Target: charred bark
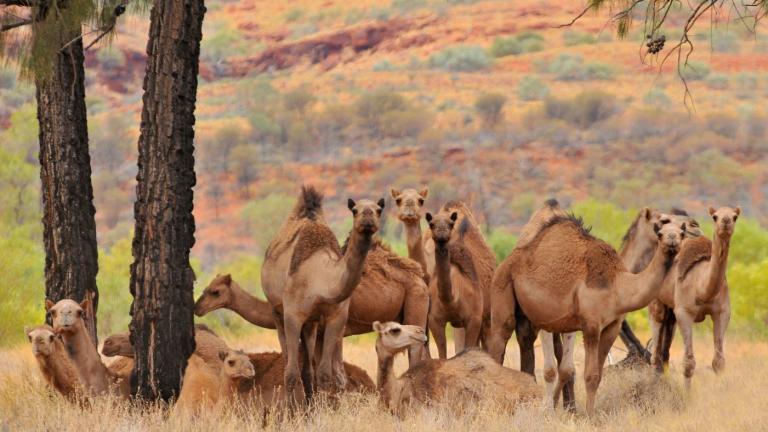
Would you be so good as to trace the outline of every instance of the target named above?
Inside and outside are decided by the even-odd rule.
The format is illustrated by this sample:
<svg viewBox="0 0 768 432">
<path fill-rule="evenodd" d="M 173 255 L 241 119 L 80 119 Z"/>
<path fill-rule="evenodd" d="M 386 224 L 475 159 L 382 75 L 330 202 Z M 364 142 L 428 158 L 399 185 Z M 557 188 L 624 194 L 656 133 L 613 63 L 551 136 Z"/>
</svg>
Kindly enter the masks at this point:
<svg viewBox="0 0 768 432">
<path fill-rule="evenodd" d="M 96 275 L 98 271 L 98 256 L 88 140 L 84 77 L 84 58 L 82 41 L 78 39 L 61 52 L 57 50 L 50 73 L 37 73 L 35 78 L 39 133 L 43 215 L 43 233 L 45 253 L 45 285 L 46 297 L 55 302 L 67 298 L 80 302 L 88 296 L 91 300 L 92 309 L 86 312 L 86 325 L 96 345 L 96 313 L 98 305 L 98 292 L 96 282 Z M 57 26 L 58 40 L 49 42 L 61 46 L 81 35 L 80 24 L 72 25 L 63 20 L 48 19 L 46 25 Z"/>
<path fill-rule="evenodd" d="M 134 299 L 132 304 L 131 339 L 135 351 L 134 392 L 139 398 L 169 400 L 178 395 L 188 359 L 195 349 L 193 320 L 193 287 L 194 275 L 189 262 L 190 250 L 194 244 L 193 187 L 196 181 L 193 150 L 196 93 L 201 30 L 205 8 L 203 0 L 156 0 L 152 6 L 139 147 L 137 199 L 134 210 L 136 221 L 130 287 Z"/>
</svg>

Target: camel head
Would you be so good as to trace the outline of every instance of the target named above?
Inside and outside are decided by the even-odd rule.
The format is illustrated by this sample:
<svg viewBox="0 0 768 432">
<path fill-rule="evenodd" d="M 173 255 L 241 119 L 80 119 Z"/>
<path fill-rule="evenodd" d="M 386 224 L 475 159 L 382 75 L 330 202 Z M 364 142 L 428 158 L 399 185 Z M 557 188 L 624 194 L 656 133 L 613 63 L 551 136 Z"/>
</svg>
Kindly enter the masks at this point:
<svg viewBox="0 0 768 432">
<path fill-rule="evenodd" d="M 709 207 L 709 215 L 712 217 L 715 224 L 715 228 L 716 234 L 720 237 L 730 237 L 734 231 L 736 222 L 741 212 L 740 207 L 730 208 L 732 207 L 721 207 L 716 210 L 712 207 Z"/>
<path fill-rule="evenodd" d="M 62 332 L 76 332 L 79 326 L 84 326 L 85 311 L 89 306 L 90 300 L 86 299 L 78 304 L 75 300 L 67 299 L 61 300 L 55 304 L 47 298 L 45 303 L 46 311 L 50 313 L 54 329 L 57 333 Z"/>
<path fill-rule="evenodd" d="M 232 294 L 231 289 L 232 279 L 230 274 L 221 275 L 217 274 L 216 276 L 205 289 L 196 302 L 194 310 L 195 315 L 201 317 L 212 311 L 225 307 L 230 303 Z"/>
<path fill-rule="evenodd" d="M 219 351 L 219 357 L 222 362 L 222 371 L 228 378 L 240 380 L 241 379 L 250 380 L 255 377 L 255 370 L 247 354 L 246 354 L 241 351 L 230 350 L 228 351 Z"/>
<path fill-rule="evenodd" d="M 348 201 L 348 207 L 353 215 L 353 230 L 361 234 L 368 235 L 372 235 L 379 230 L 380 217 L 385 205 L 383 197 L 376 202 L 365 199 L 355 202 L 351 197 Z"/>
<path fill-rule="evenodd" d="M 25 332 L 32 346 L 32 351 L 35 356 L 50 356 L 53 352 L 54 348 L 53 346 L 56 336 L 53 329 L 47 325 L 42 325 L 29 328 L 25 327 Z"/>
<path fill-rule="evenodd" d="M 119 333 L 117 334 L 111 335 L 104 340 L 101 352 L 104 355 L 109 357 L 116 356 L 134 357 L 133 349 L 130 340 L 129 333 Z"/>
<path fill-rule="evenodd" d="M 394 199 L 398 209 L 398 217 L 401 221 L 419 223 L 421 216 L 421 209 L 428 194 L 428 188 L 424 187 L 419 191 L 409 188 L 401 191 L 393 188 L 390 191 L 390 196 Z"/>
<path fill-rule="evenodd" d="M 654 226 L 654 232 L 656 233 L 658 244 L 668 256 L 672 256 L 676 255 L 686 235 L 686 226 L 684 222 L 681 227 L 671 223 L 662 226 L 660 222 L 657 222 Z"/>
<path fill-rule="evenodd" d="M 685 222 L 686 228 L 686 237 L 700 237 L 703 233 L 698 222 L 684 210 L 672 208 L 669 213 L 662 214 L 659 221 L 663 224 L 669 223 L 673 223 L 680 227 Z"/>
<path fill-rule="evenodd" d="M 458 218 L 458 213 L 454 211 L 450 213 L 441 212 L 433 216 L 430 212 L 426 213 L 425 217 L 429 225 L 432 235 L 433 240 L 438 244 L 446 244 L 450 239 L 453 228 Z"/>
<path fill-rule="evenodd" d="M 379 353 L 383 354 L 387 353 L 392 355 L 405 350 L 411 346 L 421 346 L 428 340 L 424 329 L 418 326 L 401 324 L 394 322 L 388 322 L 382 323 L 376 320 L 372 325 L 373 329 L 377 334 L 376 348 Z"/>
</svg>

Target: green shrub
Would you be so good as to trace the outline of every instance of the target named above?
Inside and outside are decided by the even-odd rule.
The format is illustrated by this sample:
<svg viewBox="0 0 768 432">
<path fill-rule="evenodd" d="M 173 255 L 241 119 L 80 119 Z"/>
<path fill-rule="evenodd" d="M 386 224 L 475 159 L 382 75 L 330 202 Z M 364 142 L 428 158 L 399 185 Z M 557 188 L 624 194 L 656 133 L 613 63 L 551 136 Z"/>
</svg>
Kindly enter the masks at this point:
<svg viewBox="0 0 768 432">
<path fill-rule="evenodd" d="M 498 93 L 482 93 L 476 100 L 474 105 L 475 109 L 487 127 L 494 127 L 499 123 L 503 116 L 503 109 L 507 99 L 505 95 Z"/>
<path fill-rule="evenodd" d="M 549 96 L 545 101 L 545 112 L 548 118 L 555 119 L 564 120 L 582 128 L 587 128 L 598 122 L 606 119 L 616 113 L 618 109 L 614 96 L 601 91 L 586 91 L 568 99 L 561 99 Z"/>
<path fill-rule="evenodd" d="M 737 34 L 734 31 L 720 28 L 715 28 L 710 31 L 703 32 L 696 35 L 696 40 L 700 42 L 709 42 L 713 52 L 722 53 L 731 53 L 738 52 L 740 47 L 739 38 Z"/>
<path fill-rule="evenodd" d="M 380 71 L 394 71 L 395 69 L 394 65 L 389 61 L 385 59 L 378 62 L 374 64 L 373 69 L 373 71 L 379 72 Z"/>
<path fill-rule="evenodd" d="M 285 21 L 290 23 L 298 20 L 304 15 L 304 11 L 302 9 L 298 8 L 294 8 L 285 14 Z"/>
<path fill-rule="evenodd" d="M 518 239 L 518 237 L 502 229 L 494 229 L 487 237 L 488 243 L 495 255 L 498 263 L 502 261 L 513 251 Z"/>
<path fill-rule="evenodd" d="M 724 90 L 728 89 L 729 85 L 729 80 L 727 75 L 719 73 L 709 74 L 705 80 L 705 84 L 706 84 L 708 88 L 715 90 Z"/>
<path fill-rule="evenodd" d="M 661 107 L 668 106 L 671 101 L 664 89 L 658 87 L 654 87 L 646 93 L 643 100 L 646 105 Z"/>
<path fill-rule="evenodd" d="M 546 72 L 554 75 L 556 79 L 566 81 L 605 80 L 612 80 L 615 76 L 615 69 L 610 65 L 599 62 L 591 62 L 585 63 L 583 58 L 580 54 L 564 53 L 556 57 L 551 61 L 547 63 L 539 63 L 538 68 Z"/>
<path fill-rule="evenodd" d="M 484 49 L 478 46 L 468 45 L 461 45 L 447 48 L 433 55 L 429 59 L 429 63 L 430 67 L 455 72 L 470 72 L 488 69 L 492 65 L 492 61 Z"/>
<path fill-rule="evenodd" d="M 380 125 L 383 135 L 394 138 L 415 137 L 428 127 L 432 117 L 423 109 L 416 107 L 410 107 L 406 109 L 398 111 L 388 111 L 382 115 Z"/>
<path fill-rule="evenodd" d="M 594 44 L 598 42 L 596 37 L 589 33 L 578 31 L 570 30 L 563 33 L 563 41 L 565 46 L 571 46 L 587 44 Z"/>
<path fill-rule="evenodd" d="M 709 75 L 711 71 L 710 67 L 707 63 L 698 61 L 690 61 L 686 64 L 681 66 L 681 73 L 684 79 L 688 81 L 697 81 L 705 79 Z"/>
<path fill-rule="evenodd" d="M 490 49 L 491 55 L 497 58 L 512 55 L 541 51 L 544 47 L 544 40 L 539 34 L 532 32 L 525 32 L 515 36 L 505 37 L 499 37 L 495 38 Z"/>
<path fill-rule="evenodd" d="M 201 44 L 200 55 L 202 60 L 211 63 L 218 63 L 231 57 L 235 56 L 242 55 L 253 50 L 252 43 L 249 43 L 240 30 L 225 25 L 221 25 L 218 29 L 213 30 L 207 29 L 203 32 L 204 36 Z M 214 24 L 209 25 L 214 27 Z"/>
<path fill-rule="evenodd" d="M 305 88 L 298 88 L 286 92 L 283 96 L 283 106 L 286 111 L 293 111 L 304 114 L 309 107 L 316 101 L 316 97 L 311 92 Z"/>
<path fill-rule="evenodd" d="M 265 251 L 270 242 L 275 236 L 283 221 L 290 211 L 295 202 L 295 198 L 284 194 L 276 193 L 272 193 L 259 200 L 252 200 L 242 208 L 240 215 L 243 226 L 243 232 L 253 237 L 261 251 Z"/>
</svg>

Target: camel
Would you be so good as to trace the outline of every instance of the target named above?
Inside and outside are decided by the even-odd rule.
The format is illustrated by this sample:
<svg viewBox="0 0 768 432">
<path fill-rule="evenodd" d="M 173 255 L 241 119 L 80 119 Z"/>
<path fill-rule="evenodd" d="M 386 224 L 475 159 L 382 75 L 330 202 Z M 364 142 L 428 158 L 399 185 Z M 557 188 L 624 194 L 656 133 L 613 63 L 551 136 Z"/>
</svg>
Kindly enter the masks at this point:
<svg viewBox="0 0 768 432">
<path fill-rule="evenodd" d="M 726 272 L 731 238 L 735 230 L 736 221 L 741 213 L 741 208 L 722 207 L 717 209 L 710 207 L 709 213 L 715 224 L 715 230 L 711 241 L 705 237 L 694 238 L 684 243 L 679 254 L 671 276 L 674 284 L 665 283 L 657 297 L 659 302 L 672 309 L 685 345 L 685 353 L 683 362 L 685 383 L 689 389 L 695 366 L 692 339 L 692 324 L 702 322 L 708 314 L 713 320 L 714 343 L 715 351 L 712 363 L 713 370 L 718 373 L 724 369 L 725 361 L 723 345 L 725 334 L 730 318 L 730 300 Z M 653 339 L 657 340 L 659 336 L 660 324 L 657 316 L 651 315 Z M 652 364 L 658 367 L 662 348 L 661 344 L 655 344 L 652 355 Z"/>
<path fill-rule="evenodd" d="M 348 207 L 353 215 L 353 226 L 347 248 L 344 255 L 333 233 L 325 222 L 322 209 L 322 196 L 315 188 L 305 186 L 294 208 L 267 249 L 262 269 L 262 286 L 272 307 L 282 348 L 287 358 L 284 380 L 286 395 L 292 403 L 300 400 L 300 388 L 296 385 L 302 383 L 305 397 L 310 398 L 313 390 L 312 359 L 318 324 L 322 320 L 324 327 L 322 353 L 318 367 L 318 388 L 331 391 L 334 387 L 344 388 L 346 379 L 341 368 L 334 368 L 334 363 L 339 364 L 343 361 L 340 348 L 348 316 L 350 297 L 361 279 L 365 260 L 379 226 L 379 220 L 385 201 L 348 200 Z M 304 358 L 304 366 L 299 377 L 300 350 Z"/>
<path fill-rule="evenodd" d="M 194 353 L 199 356 L 202 360 L 215 369 L 221 367 L 219 355 L 220 352 L 229 350 L 227 344 L 221 339 L 209 328 L 203 324 L 195 324 L 195 339 L 196 347 Z M 117 356 L 134 358 L 134 352 L 133 347 L 130 341 L 129 333 L 125 332 L 111 335 L 104 340 L 102 348 L 102 354 L 108 357 Z"/>
<path fill-rule="evenodd" d="M 393 369 L 394 358 L 396 354 L 405 350 L 410 346 L 423 344 L 426 339 L 425 331 L 419 326 L 402 325 L 392 322 L 383 323 L 376 322 L 372 325 L 377 334 L 376 349 L 378 357 L 377 385 L 382 400 L 389 409 L 396 413 L 400 413 L 412 403 L 427 404 L 434 402 L 448 402 L 459 411 L 464 404 L 474 403 L 487 398 L 491 398 L 510 407 L 514 407 L 521 402 L 541 397 L 541 391 L 530 375 L 505 368 L 497 363 L 485 352 L 477 349 L 469 349 L 449 360 L 426 360 L 412 367 L 400 377 L 395 377 Z"/>
<path fill-rule="evenodd" d="M 71 359 L 62 340 L 54 333 L 54 329 L 46 324 L 29 328 L 25 328 L 25 332 L 32 346 L 32 350 L 44 379 L 57 391 L 69 400 L 75 400 L 82 394 L 83 390 L 78 371 Z"/>
<path fill-rule="evenodd" d="M 235 401 L 244 405 L 248 405 L 255 402 L 253 389 L 256 375 L 254 367 L 248 355 L 241 351 L 228 350 L 219 352 L 219 357 L 223 365 L 221 371 L 219 387 L 219 403 L 231 403 Z"/>
<path fill-rule="evenodd" d="M 191 414 L 195 415 L 206 409 L 214 407 L 219 401 L 221 377 L 222 372 L 212 367 L 199 356 L 194 353 L 188 360 L 188 362 L 179 396 L 174 406 L 174 413 Z"/>
<path fill-rule="evenodd" d="M 573 332 L 582 330 L 585 347 L 585 380 L 587 392 L 586 412 L 593 415 L 595 397 L 602 375 L 602 367 L 609 350 L 616 338 L 625 313 L 644 307 L 656 296 L 685 235 L 685 227 L 654 225 L 658 245 L 650 265 L 642 272 L 635 274 L 625 268 L 615 250 L 606 243 L 593 237 L 580 219 L 570 216 L 556 216 L 545 223 L 530 242 L 514 250 L 498 268 L 493 283 L 494 329 L 514 328 L 515 308 L 519 307 L 534 326 L 547 332 L 565 333 L 563 360 L 559 366 L 557 386 L 547 379 L 547 399 L 555 406 L 563 386 L 573 375 Z M 501 338 L 495 335 L 491 353 L 498 358 L 503 345 Z M 549 334 L 545 333 L 542 339 L 548 357 L 554 352 Z"/>
<path fill-rule="evenodd" d="M 269 302 L 262 300 L 248 292 L 232 279 L 230 274 L 217 274 L 205 289 L 195 303 L 194 312 L 196 316 L 201 317 L 217 309 L 228 309 L 236 313 L 249 322 L 259 327 L 270 329 L 275 329 L 276 325 Z"/>
<path fill-rule="evenodd" d="M 449 213 L 442 212 L 434 216 L 430 213 L 425 214 L 435 246 L 435 261 L 434 276 L 431 280 L 430 291 L 432 298 L 438 300 L 433 302 L 429 318 L 429 328 L 435 339 L 440 359 L 447 358 L 445 327 L 450 322 L 454 328 L 465 328 L 464 344 L 469 347 L 478 347 L 483 321 L 483 297 L 478 278 L 470 253 L 462 241 L 463 236 L 457 240 L 451 241 L 454 225 L 458 218 L 458 212 Z"/>
<path fill-rule="evenodd" d="M 46 299 L 45 306 L 52 319 L 54 331 L 60 335 L 78 372 L 86 395 L 92 396 L 107 393 L 110 389 L 110 383 L 114 381 L 107 368 L 102 362 L 97 350 L 85 325 L 84 319 L 85 311 L 89 309 L 90 299 L 86 299 L 79 304 L 71 299 L 64 299 L 54 304 L 51 300 Z"/>
<path fill-rule="evenodd" d="M 444 205 L 441 211 L 449 214 L 453 211 L 457 211 L 458 219 L 454 222 L 460 228 L 452 233 L 451 241 L 460 240 L 468 253 L 467 264 L 471 261 L 482 296 L 483 307 L 480 340 L 485 347 L 487 335 L 490 330 L 490 286 L 496 264 L 496 257 L 485 240 L 469 208 L 462 201 L 450 201 Z M 425 279 L 430 285 L 431 300 L 433 307 L 437 302 L 435 279 L 435 243 L 431 232 L 422 234 L 420 223 L 421 210 L 428 193 L 427 187 L 418 192 L 414 189 L 397 190 L 393 188 L 390 192 L 398 207 L 398 218 L 404 223 L 409 258 L 419 263 L 425 271 Z M 460 352 L 464 349 L 466 336 L 463 327 L 454 330 L 455 352 Z"/>
</svg>

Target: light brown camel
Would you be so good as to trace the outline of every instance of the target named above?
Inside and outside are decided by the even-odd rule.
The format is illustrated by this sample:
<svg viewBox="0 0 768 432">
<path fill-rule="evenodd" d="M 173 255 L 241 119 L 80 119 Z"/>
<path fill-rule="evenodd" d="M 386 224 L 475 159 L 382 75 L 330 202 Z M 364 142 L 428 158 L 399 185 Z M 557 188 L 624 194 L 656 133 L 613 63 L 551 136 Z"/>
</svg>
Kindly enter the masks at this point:
<svg viewBox="0 0 768 432">
<path fill-rule="evenodd" d="M 85 310 L 89 310 L 89 298 L 79 304 L 73 300 L 65 299 L 54 304 L 51 300 L 46 299 L 45 305 L 52 318 L 54 331 L 61 336 L 65 346 L 78 372 L 86 394 L 90 396 L 104 394 L 110 390 L 110 383 L 114 382 L 107 368 L 102 362 L 97 350 L 85 325 L 84 318 Z"/>
<path fill-rule="evenodd" d="M 435 261 L 434 273 L 430 283 L 430 293 L 433 299 L 429 316 L 429 328 L 433 335 L 437 346 L 440 359 L 447 359 L 445 326 L 449 323 L 455 328 L 464 328 L 464 344 L 468 347 L 478 347 L 483 321 L 483 297 L 476 270 L 468 249 L 461 238 L 451 240 L 458 213 L 454 211 L 450 213 L 442 212 L 434 216 L 430 213 L 425 214 L 435 245 L 434 253 Z"/>
<path fill-rule="evenodd" d="M 709 213 L 715 224 L 713 237 L 711 241 L 705 237 L 700 237 L 684 242 L 672 272 L 674 284 L 665 283 L 656 298 L 663 304 L 674 310 L 676 320 L 685 344 L 684 371 L 685 383 L 689 388 L 695 367 L 692 336 L 693 324 L 701 322 L 709 315 L 713 322 L 714 345 L 715 351 L 712 363 L 713 371 L 718 372 L 723 370 L 725 363 L 723 346 L 725 334 L 730 318 L 730 299 L 726 273 L 730 242 L 735 229 L 736 222 L 741 212 L 740 208 L 722 207 L 716 210 L 710 206 Z M 652 355 L 652 363 L 658 366 L 660 362 L 661 346 L 655 345 Z M 653 338 L 657 338 L 659 325 L 652 313 L 651 315 Z"/>
<path fill-rule="evenodd" d="M 262 285 L 273 310 L 282 346 L 287 357 L 285 380 L 286 394 L 292 402 L 301 400 L 299 383 L 303 384 L 305 397 L 311 397 L 313 377 L 311 356 L 314 350 L 318 322 L 322 321 L 324 326 L 322 354 L 318 367 L 318 387 L 323 389 L 344 388 L 346 379 L 340 367 L 334 372 L 334 362 L 341 364 L 341 343 L 347 321 L 350 297 L 360 281 L 365 261 L 379 225 L 379 219 L 385 202 L 381 198 L 378 203 L 368 200 L 348 200 L 348 207 L 353 215 L 353 225 L 347 250 L 343 255 L 335 236 L 324 220 L 322 209 L 322 195 L 312 187 L 303 187 L 299 200 L 267 250 L 262 269 Z M 300 377 L 300 351 L 304 353 L 305 361 Z"/>
<path fill-rule="evenodd" d="M 70 400 L 75 400 L 82 395 L 83 390 L 77 369 L 69 356 L 63 342 L 54 332 L 53 328 L 47 325 L 42 325 L 29 328 L 25 328 L 25 332 L 32 346 L 32 350 L 44 379 L 57 391 Z"/>
<path fill-rule="evenodd" d="M 390 195 L 395 201 L 398 208 L 398 218 L 404 224 L 408 254 L 409 258 L 418 263 L 422 268 L 425 281 L 428 285 L 431 272 L 431 268 L 427 263 L 427 257 L 424 248 L 424 239 L 421 228 L 421 209 L 428 195 L 429 189 L 426 187 L 418 191 L 409 188 L 401 191 L 394 188 L 390 189 Z"/>
<path fill-rule="evenodd" d="M 411 404 L 429 404 L 435 402 L 448 402 L 458 411 L 469 404 L 474 404 L 483 399 L 493 399 L 512 408 L 521 402 L 538 398 L 542 392 L 530 375 L 505 368 L 497 363 L 485 352 L 477 349 L 468 350 L 449 360 L 426 360 L 412 367 L 399 378 L 394 376 L 393 365 L 395 355 L 413 345 L 421 345 L 426 339 L 426 335 L 421 327 L 404 325 L 392 322 L 384 323 L 375 322 L 373 326 L 378 335 L 376 345 L 378 360 L 377 386 L 382 400 L 394 413 L 400 413 Z"/>
<path fill-rule="evenodd" d="M 220 352 L 229 350 L 228 345 L 209 328 L 203 324 L 195 324 L 195 339 L 196 347 L 194 353 L 209 365 L 215 369 L 219 369 L 221 365 L 219 355 Z M 129 333 L 125 332 L 111 335 L 104 340 L 102 348 L 102 354 L 108 357 L 115 356 L 134 357 L 134 352 L 130 340 Z"/>
<path fill-rule="evenodd" d="M 256 376 L 254 367 L 248 355 L 241 351 L 228 350 L 218 353 L 223 366 L 220 373 L 219 396 L 219 403 L 230 403 L 235 402 L 245 405 L 250 405 L 257 401 L 256 395 L 253 391 Z"/>
<path fill-rule="evenodd" d="M 200 413 L 204 410 L 214 407 L 218 401 L 220 393 L 221 371 L 212 367 L 203 360 L 200 356 L 193 354 L 188 361 L 187 367 L 184 374 L 184 378 L 178 399 L 175 404 L 173 409 L 174 413 L 179 413 L 183 415 L 195 415 Z"/>
<path fill-rule="evenodd" d="M 641 273 L 633 274 L 625 268 L 615 250 L 606 243 L 593 237 L 579 219 L 569 216 L 553 218 L 545 224 L 528 244 L 514 250 L 500 266 L 494 277 L 494 323 L 514 323 L 515 302 L 535 327 L 548 332 L 565 333 L 563 360 L 559 366 L 557 388 L 548 387 L 548 397 L 555 406 L 562 387 L 573 375 L 573 344 L 575 338 L 568 334 L 579 330 L 583 332 L 586 358 L 584 375 L 587 392 L 587 414 L 593 414 L 595 397 L 601 378 L 603 363 L 617 335 L 625 313 L 644 307 L 657 295 L 664 277 L 671 266 L 686 230 L 672 225 L 656 226 L 658 246 L 650 265 Z M 544 334 L 543 343 L 551 344 L 551 338 Z"/>
</svg>

